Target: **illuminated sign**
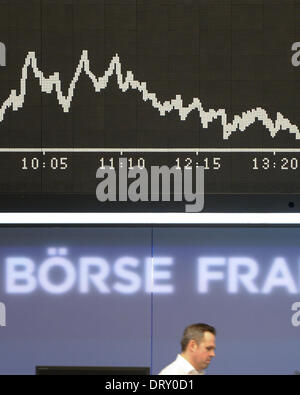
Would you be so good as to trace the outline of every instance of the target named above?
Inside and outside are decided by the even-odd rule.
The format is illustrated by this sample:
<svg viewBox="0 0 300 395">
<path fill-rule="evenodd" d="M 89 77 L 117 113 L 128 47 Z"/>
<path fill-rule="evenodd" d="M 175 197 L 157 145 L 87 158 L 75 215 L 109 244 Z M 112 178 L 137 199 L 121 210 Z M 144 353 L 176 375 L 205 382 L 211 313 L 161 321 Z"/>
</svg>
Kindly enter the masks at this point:
<svg viewBox="0 0 300 395">
<path fill-rule="evenodd" d="M 80 257 L 76 266 L 66 257 L 68 249 L 61 249 L 49 248 L 48 253 L 51 257 L 38 265 L 31 259 L 27 257 L 9 257 L 5 259 L 6 265 L 5 264 L 6 272 L 5 276 L 6 284 L 6 292 L 9 294 L 26 294 L 34 292 L 39 288 L 47 293 L 54 294 L 64 294 L 76 287 L 81 294 L 88 294 L 93 286 L 99 293 L 106 294 L 113 292 L 124 294 L 132 294 L 138 292 L 143 286 L 144 292 L 167 293 L 173 293 L 173 285 L 160 282 L 171 279 L 171 272 L 163 268 L 173 264 L 173 259 L 168 257 L 156 258 L 154 262 L 152 258 L 145 258 L 145 277 L 143 285 L 140 276 L 133 271 L 140 266 L 140 261 L 134 257 L 125 256 L 118 259 L 111 266 L 106 259 L 96 256 L 92 256 Z M 64 277 L 58 281 L 54 281 L 51 275 L 54 271 L 60 271 Z M 113 285 L 109 285 L 108 281 L 113 274 L 118 279 Z"/>
<path fill-rule="evenodd" d="M 5 258 L 5 293 L 10 294 L 28 294 L 40 290 L 50 294 L 65 294 L 72 290 L 82 294 L 87 294 L 93 291 L 103 294 L 117 293 L 124 294 L 132 294 L 140 292 L 163 294 L 173 294 L 176 288 L 173 282 L 173 272 L 175 264 L 175 258 L 168 256 L 147 257 L 140 259 L 133 256 L 122 256 L 111 262 L 100 256 L 84 256 L 74 259 L 68 258 L 68 248 L 48 248 L 48 256 L 44 261 L 37 263 L 31 258 L 27 256 L 13 256 Z M 251 294 L 269 294 L 278 289 L 284 290 L 288 294 L 300 294 L 300 287 L 298 281 L 300 270 L 300 264 L 297 265 L 299 273 L 295 273 L 295 265 L 290 265 L 285 257 L 273 257 L 269 266 L 260 266 L 257 260 L 252 257 L 240 256 L 202 256 L 197 258 L 193 267 L 195 266 L 196 292 L 200 294 L 206 294 L 214 290 L 215 285 L 219 283 L 228 294 L 236 294 L 242 291 Z"/>
<path fill-rule="evenodd" d="M 198 259 L 198 293 L 208 293 L 210 282 L 219 281 L 226 281 L 228 293 L 238 293 L 242 287 L 249 293 L 260 294 L 269 294 L 276 288 L 284 288 L 289 294 L 295 294 L 299 292 L 291 271 L 286 259 L 282 257 L 274 257 L 271 266 L 264 281 L 263 285 L 260 289 L 257 283 L 260 276 L 260 268 L 258 263 L 255 259 L 247 257 L 202 257 Z"/>
</svg>

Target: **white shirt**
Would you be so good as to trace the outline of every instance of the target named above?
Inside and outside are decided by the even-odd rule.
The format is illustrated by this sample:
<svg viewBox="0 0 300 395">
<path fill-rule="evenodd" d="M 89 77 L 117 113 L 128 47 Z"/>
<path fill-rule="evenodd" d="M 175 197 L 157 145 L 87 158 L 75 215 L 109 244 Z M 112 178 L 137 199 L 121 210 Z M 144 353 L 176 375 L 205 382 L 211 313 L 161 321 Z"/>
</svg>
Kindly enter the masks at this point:
<svg viewBox="0 0 300 395">
<path fill-rule="evenodd" d="M 204 371 L 198 371 L 183 357 L 179 354 L 178 353 L 176 360 L 162 370 L 159 374 L 160 375 L 204 375 Z"/>
</svg>

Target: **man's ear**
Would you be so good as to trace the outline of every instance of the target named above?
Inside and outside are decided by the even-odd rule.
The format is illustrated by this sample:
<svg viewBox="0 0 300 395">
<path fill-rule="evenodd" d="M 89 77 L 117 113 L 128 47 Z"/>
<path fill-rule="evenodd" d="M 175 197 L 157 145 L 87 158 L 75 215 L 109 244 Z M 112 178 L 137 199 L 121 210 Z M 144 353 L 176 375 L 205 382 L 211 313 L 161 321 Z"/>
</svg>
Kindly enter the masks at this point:
<svg viewBox="0 0 300 395">
<path fill-rule="evenodd" d="M 189 349 L 189 350 L 193 352 L 196 351 L 196 350 L 198 346 L 196 341 L 192 339 L 192 341 L 191 339 L 188 345 Z"/>
</svg>

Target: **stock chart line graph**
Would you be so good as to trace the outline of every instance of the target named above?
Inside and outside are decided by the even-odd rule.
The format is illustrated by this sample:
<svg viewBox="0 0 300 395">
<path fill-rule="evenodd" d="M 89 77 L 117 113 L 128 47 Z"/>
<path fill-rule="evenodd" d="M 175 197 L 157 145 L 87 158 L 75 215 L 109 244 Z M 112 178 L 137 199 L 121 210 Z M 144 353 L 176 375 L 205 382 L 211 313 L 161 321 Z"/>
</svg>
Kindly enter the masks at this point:
<svg viewBox="0 0 300 395">
<path fill-rule="evenodd" d="M 143 101 L 150 101 L 153 108 L 157 109 L 162 117 L 174 110 L 178 111 L 181 120 L 184 122 L 191 111 L 198 110 L 203 128 L 208 128 L 208 125 L 215 119 L 220 118 L 223 129 L 223 139 L 227 140 L 233 132 L 239 131 L 243 131 L 250 125 L 256 122 L 260 122 L 269 130 L 271 137 L 274 138 L 279 130 L 286 130 L 295 135 L 295 139 L 300 139 L 300 132 L 298 127 L 294 125 L 278 111 L 275 122 L 268 116 L 267 111 L 259 107 L 245 112 L 241 115 L 234 115 L 232 123 L 228 122 L 226 111 L 222 109 L 205 111 L 199 98 L 194 98 L 192 103 L 185 107 L 181 95 L 177 95 L 175 99 L 161 103 L 157 98 L 157 94 L 149 92 L 146 82 L 140 82 L 136 80 L 132 71 L 127 71 L 125 77 L 122 73 L 121 61 L 117 53 L 113 58 L 108 68 L 102 77 L 97 78 L 90 69 L 90 63 L 87 50 L 83 50 L 82 54 L 66 96 L 62 93 L 61 82 L 59 72 L 56 72 L 47 78 L 38 67 L 35 52 L 29 52 L 26 58 L 24 66 L 22 70 L 22 77 L 20 83 L 20 95 L 13 89 L 8 99 L 2 105 L 0 109 L 0 122 L 2 122 L 6 111 L 11 108 L 15 111 L 23 107 L 26 96 L 28 69 L 30 65 L 35 76 L 39 81 L 42 92 L 50 94 L 55 90 L 58 102 L 65 112 L 69 112 L 71 106 L 75 88 L 80 76 L 84 72 L 89 77 L 92 82 L 96 92 L 99 93 L 107 87 L 110 78 L 115 73 L 117 77 L 117 83 L 120 90 L 124 92 L 130 89 L 138 90 L 141 94 Z"/>
<path fill-rule="evenodd" d="M 50 193 L 95 194 L 95 173 L 100 164 L 115 167 L 121 157 L 128 157 L 129 164 L 149 168 L 153 165 L 162 165 L 193 168 L 204 165 L 206 172 L 207 192 L 216 194 L 247 193 L 300 193 L 298 180 L 300 169 L 300 65 L 298 52 L 300 37 L 300 0 L 262 0 L 254 1 L 228 0 L 51 0 L 2 0 L 0 6 L 0 84 L 0 193 L 34 193 L 45 196 Z"/>
</svg>

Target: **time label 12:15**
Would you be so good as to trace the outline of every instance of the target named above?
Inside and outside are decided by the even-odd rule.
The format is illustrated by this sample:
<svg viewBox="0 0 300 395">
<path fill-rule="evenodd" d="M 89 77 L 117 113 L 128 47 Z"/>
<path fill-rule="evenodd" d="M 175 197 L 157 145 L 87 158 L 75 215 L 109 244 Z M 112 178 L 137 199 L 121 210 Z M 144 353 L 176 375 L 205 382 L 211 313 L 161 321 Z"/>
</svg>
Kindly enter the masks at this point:
<svg viewBox="0 0 300 395">
<path fill-rule="evenodd" d="M 217 170 L 221 169 L 221 158 L 219 157 L 207 158 L 203 158 L 203 160 L 202 161 L 193 159 L 191 158 L 178 158 L 180 157 L 176 158 L 176 168 L 179 169 L 183 168 L 188 169 L 192 169 L 194 165 L 196 167 L 203 166 L 205 170 L 211 170 L 209 169 Z"/>
</svg>

